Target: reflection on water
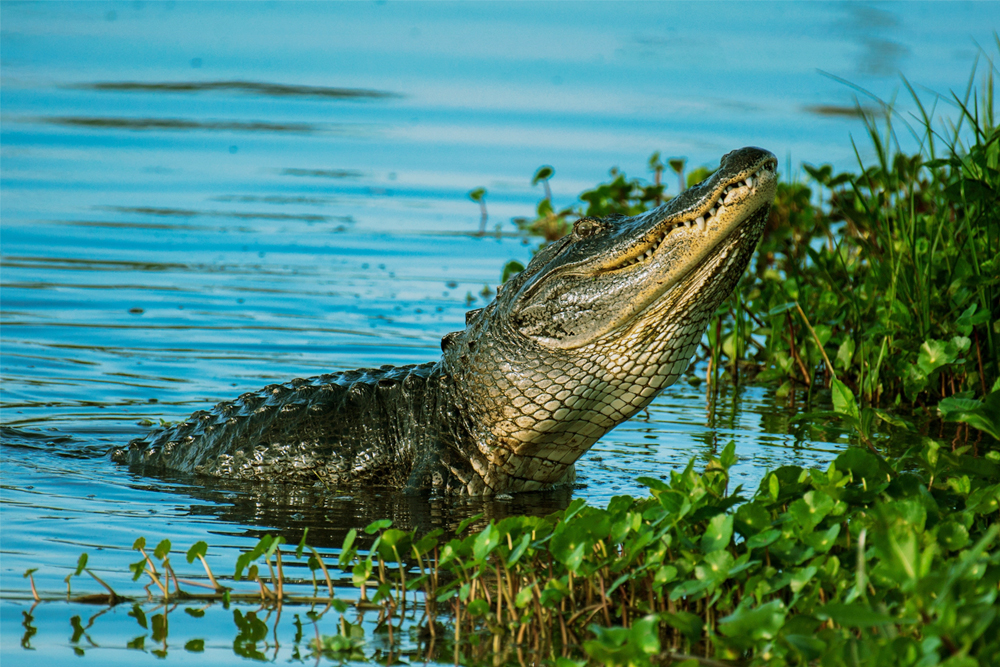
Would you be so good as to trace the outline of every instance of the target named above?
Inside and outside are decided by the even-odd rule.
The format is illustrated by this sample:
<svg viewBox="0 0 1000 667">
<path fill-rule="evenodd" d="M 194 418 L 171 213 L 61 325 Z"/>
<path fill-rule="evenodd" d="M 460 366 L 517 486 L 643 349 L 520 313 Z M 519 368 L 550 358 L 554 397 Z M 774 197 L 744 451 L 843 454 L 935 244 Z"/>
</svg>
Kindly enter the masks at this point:
<svg viewBox="0 0 1000 667">
<path fill-rule="evenodd" d="M 355 490 L 336 495 L 314 488 L 241 485 L 197 478 L 137 476 L 112 464 L 103 453 L 150 429 L 263 385 L 350 368 L 425 362 L 439 358 L 441 335 L 464 327 L 464 312 L 488 303 L 507 260 L 527 261 L 535 241 L 520 237 L 510 218 L 532 215 L 541 193 L 529 180 L 540 164 L 554 165 L 553 205 L 562 209 L 615 166 L 642 178 L 652 151 L 706 165 L 734 147 L 758 144 L 790 159 L 850 169 L 855 158 L 847 133 L 864 131 L 854 114 L 853 90 L 817 73 L 820 68 L 891 98 L 884 72 L 904 65 L 940 93 L 965 81 L 970 63 L 969 34 L 986 44 L 997 13 L 996 4 L 884 7 L 891 20 L 869 25 L 854 9 L 815 4 L 755 5 L 753 11 L 712 5 L 546 5 L 288 4 L 134 3 L 0 4 L 2 108 L 0 361 L 2 562 L 0 573 L 0 654 L 5 665 L 42 659 L 56 664 L 79 652 L 127 662 L 141 653 L 204 651 L 216 662 L 259 656 L 305 656 L 306 610 L 266 620 L 267 645 L 249 608 L 124 606 L 92 611 L 47 602 L 32 608 L 24 572 L 30 568 L 43 595 L 61 596 L 80 552 L 89 551 L 100 577 L 127 590 L 136 536 L 186 547 L 205 539 L 212 567 L 226 568 L 264 532 L 296 541 L 308 526 L 311 542 L 327 551 L 339 545 L 346 531 L 389 516 L 400 527 L 452 527 L 464 517 L 550 512 L 567 504 L 570 493 L 519 496 L 507 501 L 411 498 Z M 663 393 L 646 412 L 606 436 L 579 464 L 576 496 L 601 505 L 617 494 L 642 494 L 636 476 L 661 477 L 734 441 L 740 458 L 732 483 L 755 488 L 764 469 L 785 463 L 823 466 L 846 441 L 843 431 L 793 421 L 805 397 L 776 398 L 768 387 L 723 387 L 717 396 L 684 381 Z M 490 235 L 479 236 L 480 210 L 466 193 L 485 186 Z M 338 632 L 332 616 L 320 632 Z"/>
</svg>

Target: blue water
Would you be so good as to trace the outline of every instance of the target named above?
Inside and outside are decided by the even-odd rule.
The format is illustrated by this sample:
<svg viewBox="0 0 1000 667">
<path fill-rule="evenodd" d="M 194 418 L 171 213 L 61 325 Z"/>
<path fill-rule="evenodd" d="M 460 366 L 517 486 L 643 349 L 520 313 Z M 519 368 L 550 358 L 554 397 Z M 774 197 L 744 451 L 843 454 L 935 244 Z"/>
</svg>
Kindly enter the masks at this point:
<svg viewBox="0 0 1000 667">
<path fill-rule="evenodd" d="M 451 526 L 472 513 L 548 512 L 565 505 L 569 494 L 489 502 L 434 502 L 367 494 L 331 497 L 312 491 L 140 477 L 111 464 L 102 454 L 148 429 L 141 421 L 171 420 L 268 383 L 346 368 L 436 359 L 442 334 L 464 327 L 464 310 L 485 304 L 506 260 L 527 261 L 538 240 L 520 237 L 510 218 L 531 215 L 542 192 L 529 181 L 540 164 L 552 164 L 554 204 L 563 208 L 618 166 L 631 177 L 650 178 L 646 163 L 652 152 L 686 157 L 688 166 L 713 165 L 730 148 L 759 144 L 781 157 L 784 178 L 799 178 L 801 162 L 855 169 L 854 136 L 864 159 L 871 155 L 852 105 L 876 105 L 836 76 L 897 104 L 901 120 L 912 110 L 898 73 L 920 85 L 920 94 L 963 92 L 981 43 L 991 53 L 1000 7 L 997 3 L 817 4 L 574 4 L 4 3 L 0 7 L 0 404 L 3 427 L 0 500 L 0 655 L 4 664 L 69 662 L 81 651 L 103 663 L 154 661 L 157 646 L 173 661 L 235 663 L 233 611 L 209 606 L 203 621 L 175 608 L 169 636 L 155 638 L 120 606 L 108 611 L 51 601 L 33 608 L 24 571 L 31 567 L 43 597 L 59 597 L 81 551 L 118 592 L 144 596 L 127 571 L 134 538 L 172 539 L 178 564 L 190 543 L 206 540 L 212 565 L 227 575 L 237 554 L 267 531 L 297 542 L 305 528 L 320 549 L 337 548 L 347 530 L 387 516 L 403 527 Z M 781 464 L 822 465 L 847 443 L 845 434 L 792 422 L 806 397 L 777 400 L 769 387 L 728 387 L 712 402 L 701 385 L 683 381 L 661 394 L 648 411 L 609 434 L 579 463 L 580 495 L 599 505 L 618 493 L 641 494 L 636 475 L 661 476 L 734 440 L 740 457 L 733 481 L 754 489 L 764 469 Z M 301 609 L 285 613 L 266 657 L 282 662 L 309 652 L 291 620 Z M 465 193 L 487 187 L 488 235 L 478 236 L 480 212 Z M 96 615 L 91 628 L 74 639 L 71 617 Z M 369 617 L 367 655 L 386 648 Z M 74 593 L 100 590 L 94 582 L 74 579 Z M 205 639 L 205 653 L 184 650 L 189 639 Z M 123 649 L 143 635 L 145 651 Z M 319 630 L 335 633 L 335 614 Z"/>
</svg>

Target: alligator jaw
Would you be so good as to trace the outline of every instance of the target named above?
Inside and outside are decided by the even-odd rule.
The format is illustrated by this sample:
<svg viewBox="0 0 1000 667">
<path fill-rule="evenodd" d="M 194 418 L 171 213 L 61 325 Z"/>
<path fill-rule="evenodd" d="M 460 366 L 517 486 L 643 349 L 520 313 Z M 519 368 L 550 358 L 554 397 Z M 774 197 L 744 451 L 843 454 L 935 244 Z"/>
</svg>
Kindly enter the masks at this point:
<svg viewBox="0 0 1000 667">
<path fill-rule="evenodd" d="M 755 165 L 711 187 L 710 183 L 705 184 L 707 191 L 700 197 L 697 205 L 690 205 L 676 213 L 661 213 L 662 218 L 653 229 L 622 257 L 604 263 L 598 273 L 620 271 L 652 263 L 661 253 L 671 234 L 677 236 L 686 234 L 721 241 L 762 206 L 769 206 L 774 197 L 777 161 L 773 156 L 761 158 Z"/>
<path fill-rule="evenodd" d="M 530 272 L 512 306 L 512 318 L 518 322 L 520 331 L 543 346 L 561 349 L 576 349 L 609 335 L 631 322 L 673 288 L 687 284 L 691 273 L 706 265 L 713 256 L 723 252 L 739 228 L 772 202 L 776 187 L 776 157 L 762 149 L 744 148 L 724 156 L 719 170 L 704 182 L 691 188 L 659 208 L 636 217 L 605 220 L 584 219 L 578 222 L 573 235 L 553 253 L 544 266 Z"/>
</svg>

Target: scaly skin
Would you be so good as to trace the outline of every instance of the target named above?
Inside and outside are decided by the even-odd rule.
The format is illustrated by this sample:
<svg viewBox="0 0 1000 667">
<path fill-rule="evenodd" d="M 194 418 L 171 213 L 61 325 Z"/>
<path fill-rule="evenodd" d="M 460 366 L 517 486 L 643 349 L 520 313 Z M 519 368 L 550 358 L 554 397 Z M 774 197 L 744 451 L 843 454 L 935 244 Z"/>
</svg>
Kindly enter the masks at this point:
<svg viewBox="0 0 1000 667">
<path fill-rule="evenodd" d="M 467 328 L 442 339 L 443 359 L 433 364 L 352 371 L 274 385 L 194 415 L 182 425 L 157 431 L 111 453 L 114 460 L 149 469 L 162 468 L 235 478 L 316 483 L 342 488 L 365 484 L 419 492 L 483 495 L 541 490 L 573 482 L 573 464 L 604 434 L 648 405 L 659 391 L 675 381 L 686 368 L 714 311 L 731 293 L 754 252 L 775 193 L 775 157 L 762 149 L 747 148 L 727 154 L 715 175 L 655 210 L 630 218 L 580 219 L 571 234 L 541 250 L 521 274 L 501 288 L 494 303 L 467 314 Z"/>
</svg>

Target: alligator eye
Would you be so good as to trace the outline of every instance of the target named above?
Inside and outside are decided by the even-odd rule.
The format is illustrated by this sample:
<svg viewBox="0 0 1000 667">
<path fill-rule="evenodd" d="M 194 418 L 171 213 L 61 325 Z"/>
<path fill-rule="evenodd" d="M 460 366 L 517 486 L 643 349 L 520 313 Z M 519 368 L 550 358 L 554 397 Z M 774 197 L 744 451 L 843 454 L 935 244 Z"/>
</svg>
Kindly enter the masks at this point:
<svg viewBox="0 0 1000 667">
<path fill-rule="evenodd" d="M 585 238 L 603 230 L 603 224 L 595 218 L 586 217 L 578 220 L 574 225 L 573 231 L 579 238 Z"/>
</svg>

